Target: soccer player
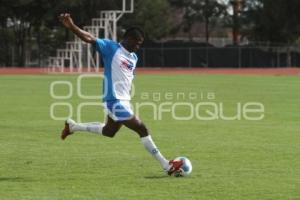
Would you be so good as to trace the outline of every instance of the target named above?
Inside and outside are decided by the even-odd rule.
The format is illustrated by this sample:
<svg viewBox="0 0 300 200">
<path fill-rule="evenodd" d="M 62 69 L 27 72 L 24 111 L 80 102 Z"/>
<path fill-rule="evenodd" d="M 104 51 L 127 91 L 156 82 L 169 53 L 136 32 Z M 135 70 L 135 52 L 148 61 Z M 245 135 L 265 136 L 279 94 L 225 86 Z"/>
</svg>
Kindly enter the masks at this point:
<svg viewBox="0 0 300 200">
<path fill-rule="evenodd" d="M 135 52 L 137 52 L 141 46 L 144 40 L 144 34 L 142 30 L 136 27 L 129 28 L 123 36 L 123 40 L 119 43 L 108 39 L 103 39 L 97 38 L 88 32 L 81 29 L 75 25 L 69 13 L 64 13 L 59 16 L 59 19 L 64 26 L 75 34 L 82 40 L 95 46 L 97 51 L 101 54 L 104 67 L 104 74 L 105 80 L 103 83 L 104 98 L 103 99 L 107 114 L 107 119 L 105 124 L 96 122 L 84 123 L 77 123 L 71 119 L 66 120 L 64 129 L 62 130 L 61 139 L 64 139 L 75 132 L 80 131 L 85 131 L 113 138 L 121 127 L 123 125 L 137 133 L 140 138 L 142 143 L 148 151 L 151 154 L 159 161 L 163 169 L 170 175 L 171 175 L 181 167 L 182 161 L 167 160 L 161 153 L 153 141 L 149 132 L 144 123 L 139 118 L 135 116 L 131 108 L 130 103 L 131 98 L 130 93 L 131 87 L 138 58 Z"/>
</svg>

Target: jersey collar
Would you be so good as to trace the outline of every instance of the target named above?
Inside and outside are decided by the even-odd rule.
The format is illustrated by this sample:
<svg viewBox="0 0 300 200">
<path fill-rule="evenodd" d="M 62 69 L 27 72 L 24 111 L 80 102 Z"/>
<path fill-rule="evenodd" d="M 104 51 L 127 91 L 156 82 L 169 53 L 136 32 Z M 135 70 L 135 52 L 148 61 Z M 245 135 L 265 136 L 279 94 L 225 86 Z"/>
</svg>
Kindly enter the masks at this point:
<svg viewBox="0 0 300 200">
<path fill-rule="evenodd" d="M 134 54 L 130 52 L 120 43 L 119 44 L 122 50 L 123 51 L 127 54 L 132 55 Z"/>
</svg>

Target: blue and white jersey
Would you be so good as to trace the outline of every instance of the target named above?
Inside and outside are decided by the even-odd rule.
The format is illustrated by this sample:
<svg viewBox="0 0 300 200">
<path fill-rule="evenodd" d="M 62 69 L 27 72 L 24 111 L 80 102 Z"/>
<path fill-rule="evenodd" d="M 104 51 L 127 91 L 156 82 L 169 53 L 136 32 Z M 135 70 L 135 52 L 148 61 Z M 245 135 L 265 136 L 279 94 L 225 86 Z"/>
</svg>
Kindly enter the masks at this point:
<svg viewBox="0 0 300 200">
<path fill-rule="evenodd" d="M 104 73 L 105 79 L 103 83 L 103 94 L 104 96 L 103 101 L 124 100 L 130 100 L 131 96 L 130 94 L 132 83 L 134 76 L 134 72 L 136 65 L 138 59 L 136 53 L 131 53 L 124 48 L 121 44 L 111 40 L 107 39 L 101 39 L 97 38 L 96 43 L 96 47 L 97 51 L 101 54 L 104 66 Z"/>
</svg>

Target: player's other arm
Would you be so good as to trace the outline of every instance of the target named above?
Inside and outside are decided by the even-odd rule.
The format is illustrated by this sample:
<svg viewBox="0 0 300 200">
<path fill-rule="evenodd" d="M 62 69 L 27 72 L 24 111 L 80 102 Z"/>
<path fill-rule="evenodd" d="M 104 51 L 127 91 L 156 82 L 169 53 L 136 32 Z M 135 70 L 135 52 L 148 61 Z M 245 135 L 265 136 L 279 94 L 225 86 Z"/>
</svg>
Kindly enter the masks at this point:
<svg viewBox="0 0 300 200">
<path fill-rule="evenodd" d="M 97 38 L 90 33 L 81 29 L 76 25 L 74 23 L 69 13 L 61 13 L 59 17 L 60 22 L 68 29 L 70 30 L 82 40 L 88 43 L 95 43 Z"/>
</svg>

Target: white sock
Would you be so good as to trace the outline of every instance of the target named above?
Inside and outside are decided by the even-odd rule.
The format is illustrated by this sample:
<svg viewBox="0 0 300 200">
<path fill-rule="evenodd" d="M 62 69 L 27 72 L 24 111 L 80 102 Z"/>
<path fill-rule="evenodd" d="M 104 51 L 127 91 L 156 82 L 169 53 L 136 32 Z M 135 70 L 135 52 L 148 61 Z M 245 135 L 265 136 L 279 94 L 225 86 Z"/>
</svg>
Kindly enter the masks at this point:
<svg viewBox="0 0 300 200">
<path fill-rule="evenodd" d="M 165 158 L 160 152 L 154 143 L 151 136 L 149 134 L 148 136 L 144 137 L 141 138 L 141 141 L 150 154 L 151 154 L 160 162 L 161 166 L 165 169 L 167 169 L 169 165 L 169 161 L 166 159 Z"/>
<path fill-rule="evenodd" d="M 90 122 L 88 123 L 76 123 L 70 124 L 70 126 L 71 132 L 80 131 L 85 131 L 97 134 L 102 134 L 102 130 L 104 126 L 104 124 L 97 122 Z"/>
</svg>

